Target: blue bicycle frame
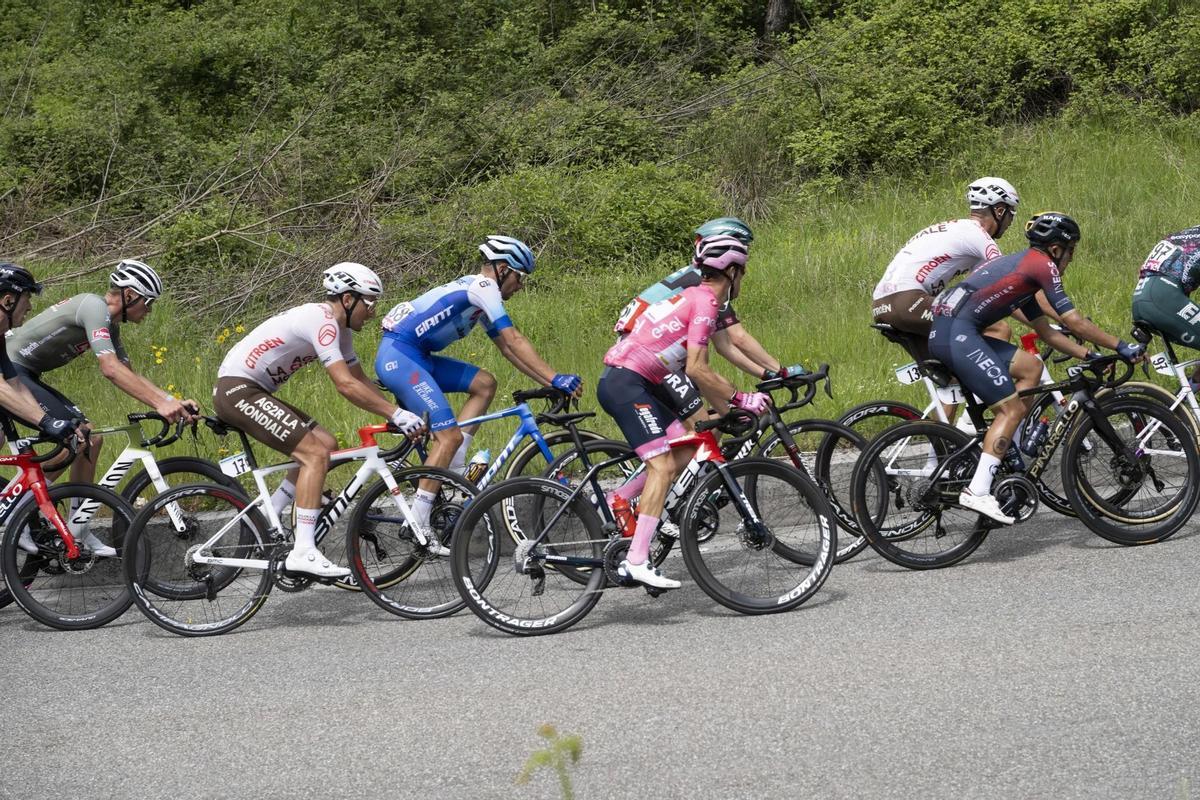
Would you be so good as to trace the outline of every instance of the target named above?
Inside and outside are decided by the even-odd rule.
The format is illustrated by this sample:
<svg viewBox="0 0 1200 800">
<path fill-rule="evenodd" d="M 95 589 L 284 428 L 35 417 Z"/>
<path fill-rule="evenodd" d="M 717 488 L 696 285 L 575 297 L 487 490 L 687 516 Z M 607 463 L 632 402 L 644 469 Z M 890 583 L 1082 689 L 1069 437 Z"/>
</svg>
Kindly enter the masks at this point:
<svg viewBox="0 0 1200 800">
<path fill-rule="evenodd" d="M 501 468 L 511 456 L 517 447 L 527 436 L 532 438 L 537 444 L 548 465 L 552 462 L 554 457 L 536 421 L 535 416 L 527 403 L 520 403 L 509 408 L 489 414 L 458 422 L 459 427 L 515 416 L 521 418 L 517 428 L 497 457 L 493 459 L 487 470 L 477 483 L 477 487 L 481 490 L 489 485 Z"/>
</svg>

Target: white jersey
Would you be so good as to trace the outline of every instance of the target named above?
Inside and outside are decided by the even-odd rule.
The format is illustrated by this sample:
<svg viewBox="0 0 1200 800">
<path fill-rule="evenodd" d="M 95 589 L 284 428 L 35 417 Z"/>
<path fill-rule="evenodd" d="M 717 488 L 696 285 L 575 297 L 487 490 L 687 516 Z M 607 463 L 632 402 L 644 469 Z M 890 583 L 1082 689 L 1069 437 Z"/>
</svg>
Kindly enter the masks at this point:
<svg viewBox="0 0 1200 800">
<path fill-rule="evenodd" d="M 218 377 L 242 377 L 252 380 L 268 392 L 273 392 L 306 364 L 319 360 L 324 367 L 339 360 L 351 365 L 359 361 L 352 347 L 350 332 L 341 328 L 327 303 L 310 303 L 295 307 L 268 319 L 256 327 L 230 350 L 219 368 Z"/>
<path fill-rule="evenodd" d="M 874 290 L 873 301 L 901 291 L 921 290 L 931 295 L 938 295 L 953 278 L 971 271 L 983 263 L 1001 256 L 1001 252 L 992 238 L 975 219 L 968 218 L 937 223 L 924 229 L 912 237 L 893 259 Z"/>
</svg>

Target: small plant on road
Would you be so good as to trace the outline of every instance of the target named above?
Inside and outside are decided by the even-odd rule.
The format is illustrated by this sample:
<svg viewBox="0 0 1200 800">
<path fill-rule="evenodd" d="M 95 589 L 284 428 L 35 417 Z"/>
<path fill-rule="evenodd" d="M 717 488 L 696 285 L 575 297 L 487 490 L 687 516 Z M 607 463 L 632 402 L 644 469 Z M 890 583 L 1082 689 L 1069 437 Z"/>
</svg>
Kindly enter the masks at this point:
<svg viewBox="0 0 1200 800">
<path fill-rule="evenodd" d="M 551 768 L 557 775 L 563 800 L 573 800 L 574 796 L 569 769 L 571 765 L 578 763 L 582 753 L 582 739 L 576 735 L 561 735 L 553 725 L 547 723 L 540 726 L 537 734 L 547 741 L 546 747 L 533 751 L 514 781 L 518 784 L 528 784 L 535 771 L 544 768 Z"/>
</svg>

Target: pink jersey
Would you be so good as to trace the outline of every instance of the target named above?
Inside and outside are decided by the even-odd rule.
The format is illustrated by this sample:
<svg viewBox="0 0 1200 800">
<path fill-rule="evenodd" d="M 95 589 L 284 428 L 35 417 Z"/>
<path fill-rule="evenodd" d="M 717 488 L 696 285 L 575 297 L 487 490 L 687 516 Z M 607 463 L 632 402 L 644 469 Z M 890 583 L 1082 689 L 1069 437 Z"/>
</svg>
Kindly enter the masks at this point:
<svg viewBox="0 0 1200 800">
<path fill-rule="evenodd" d="M 684 290 L 670 298 L 654 303 L 639 316 L 632 331 L 613 346 L 603 358 L 606 365 L 628 369 L 655 383 L 661 382 L 667 375 L 678 372 L 685 367 L 688 346 L 706 347 L 715 327 L 720 305 L 709 286 L 701 284 Z"/>
</svg>

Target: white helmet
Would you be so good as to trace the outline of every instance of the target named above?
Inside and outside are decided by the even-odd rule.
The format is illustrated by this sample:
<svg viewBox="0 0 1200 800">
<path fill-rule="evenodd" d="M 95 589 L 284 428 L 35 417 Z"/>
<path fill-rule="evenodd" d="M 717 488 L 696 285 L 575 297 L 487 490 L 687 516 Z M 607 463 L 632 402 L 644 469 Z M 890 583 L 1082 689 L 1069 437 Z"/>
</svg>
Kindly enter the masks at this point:
<svg viewBox="0 0 1200 800">
<path fill-rule="evenodd" d="M 119 262 L 116 269 L 110 276 L 110 286 L 114 288 L 130 288 L 146 299 L 151 301 L 159 297 L 163 292 L 163 283 L 155 271 L 145 263 L 130 258 Z"/>
<path fill-rule="evenodd" d="M 1019 196 L 1015 189 L 1009 182 L 997 177 L 983 177 L 971 183 L 967 189 L 966 198 L 971 210 L 977 210 L 991 207 L 1002 203 L 1015 210 L 1019 203 Z"/>
<path fill-rule="evenodd" d="M 381 280 L 375 272 L 361 264 L 353 262 L 341 262 L 325 270 L 323 274 L 323 285 L 328 295 L 339 295 L 346 292 L 352 292 L 365 297 L 379 297 L 382 293 L 382 287 Z"/>
</svg>

